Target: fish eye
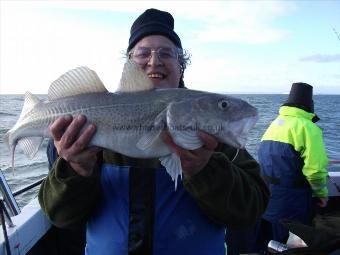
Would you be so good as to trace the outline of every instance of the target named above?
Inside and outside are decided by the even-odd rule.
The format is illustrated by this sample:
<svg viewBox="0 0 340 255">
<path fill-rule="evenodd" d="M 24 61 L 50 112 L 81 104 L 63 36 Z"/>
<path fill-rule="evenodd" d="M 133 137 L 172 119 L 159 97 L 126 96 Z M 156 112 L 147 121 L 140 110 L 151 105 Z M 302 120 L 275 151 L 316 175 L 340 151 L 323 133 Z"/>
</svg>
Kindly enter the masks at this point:
<svg viewBox="0 0 340 255">
<path fill-rule="evenodd" d="M 220 100 L 218 103 L 218 107 L 222 110 L 226 110 L 228 108 L 229 104 L 227 101 L 228 100 Z"/>
</svg>

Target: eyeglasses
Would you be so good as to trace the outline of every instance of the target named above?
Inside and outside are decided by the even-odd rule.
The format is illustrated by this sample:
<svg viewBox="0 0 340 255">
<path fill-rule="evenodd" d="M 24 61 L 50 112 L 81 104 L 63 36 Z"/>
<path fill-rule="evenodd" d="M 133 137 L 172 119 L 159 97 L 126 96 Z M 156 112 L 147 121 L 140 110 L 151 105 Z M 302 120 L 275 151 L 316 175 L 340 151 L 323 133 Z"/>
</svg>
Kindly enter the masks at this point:
<svg viewBox="0 0 340 255">
<path fill-rule="evenodd" d="M 150 61 L 153 52 L 155 52 L 160 60 L 163 62 L 170 62 L 176 60 L 178 60 L 180 54 L 177 49 L 171 48 L 159 48 L 155 50 L 150 48 L 144 47 L 140 47 L 135 49 L 129 53 L 129 57 L 133 59 L 137 64 L 143 65 Z"/>
</svg>

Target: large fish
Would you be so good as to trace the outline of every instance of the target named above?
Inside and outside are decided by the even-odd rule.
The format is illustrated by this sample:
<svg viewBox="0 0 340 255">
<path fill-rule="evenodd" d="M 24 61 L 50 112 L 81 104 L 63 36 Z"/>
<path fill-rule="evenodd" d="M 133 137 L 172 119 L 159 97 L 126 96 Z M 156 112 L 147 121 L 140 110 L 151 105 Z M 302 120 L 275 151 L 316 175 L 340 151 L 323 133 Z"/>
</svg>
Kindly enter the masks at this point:
<svg viewBox="0 0 340 255">
<path fill-rule="evenodd" d="M 185 149 L 192 150 L 201 147 L 202 143 L 195 131 L 199 129 L 217 137 L 220 142 L 225 143 L 237 148 L 241 148 L 245 146 L 247 134 L 257 121 L 258 115 L 256 108 L 242 100 L 225 95 L 185 89 L 153 89 L 151 82 L 144 72 L 129 60 L 124 67 L 119 89 L 114 93 L 109 93 L 95 72 L 85 67 L 77 68 L 67 72 L 51 84 L 48 93 L 48 102 L 43 102 L 31 93 L 26 92 L 24 105 L 20 116 L 15 126 L 6 133 L 4 140 L 12 152 L 12 165 L 14 169 L 14 154 L 17 143 L 30 159 L 35 155 L 44 138 L 50 137 L 49 127 L 57 117 L 69 114 L 73 116 L 80 114 L 86 115 L 88 123 L 94 123 L 97 127 L 96 133 L 89 145 L 99 146 L 134 158 L 159 158 L 162 164 L 175 182 L 176 187 L 178 176 L 183 174 L 179 157 L 169 149 L 167 145 L 162 141 L 161 134 L 164 130 L 169 131 L 175 143 Z"/>
</svg>

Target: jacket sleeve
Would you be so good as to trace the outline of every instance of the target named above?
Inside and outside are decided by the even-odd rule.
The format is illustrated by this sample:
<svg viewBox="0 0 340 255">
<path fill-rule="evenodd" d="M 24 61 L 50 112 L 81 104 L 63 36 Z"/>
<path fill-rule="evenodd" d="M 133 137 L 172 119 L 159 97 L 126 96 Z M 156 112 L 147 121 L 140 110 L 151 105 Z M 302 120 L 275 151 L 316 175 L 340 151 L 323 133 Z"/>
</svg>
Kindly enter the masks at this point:
<svg viewBox="0 0 340 255">
<path fill-rule="evenodd" d="M 98 195 L 99 187 L 99 177 L 98 170 L 90 177 L 83 177 L 77 174 L 62 158 L 58 158 L 54 163 L 48 175 L 43 182 L 39 191 L 38 197 L 41 207 L 53 224 L 58 227 L 65 228 L 74 228 L 83 224 L 84 224 L 91 213 L 95 204 L 95 201 Z"/>
<path fill-rule="evenodd" d="M 327 181 L 328 173 L 327 169 L 328 163 L 328 159 L 323 140 L 323 137 L 321 129 L 313 123 L 307 127 L 305 127 L 304 131 L 305 141 L 304 148 L 301 153 L 301 157 L 302 157 L 304 161 L 304 165 L 302 171 L 309 183 L 312 189 L 314 196 L 319 197 L 328 197 Z"/>
<path fill-rule="evenodd" d="M 205 168 L 197 174 L 189 179 L 184 180 L 184 186 L 192 195 L 204 213 L 215 223 L 231 228 L 241 228 L 253 223 L 262 215 L 267 205 L 269 197 L 269 192 L 265 184 L 260 175 L 260 169 L 258 164 L 246 150 L 237 150 L 225 145 L 220 145 L 209 161 Z"/>
</svg>

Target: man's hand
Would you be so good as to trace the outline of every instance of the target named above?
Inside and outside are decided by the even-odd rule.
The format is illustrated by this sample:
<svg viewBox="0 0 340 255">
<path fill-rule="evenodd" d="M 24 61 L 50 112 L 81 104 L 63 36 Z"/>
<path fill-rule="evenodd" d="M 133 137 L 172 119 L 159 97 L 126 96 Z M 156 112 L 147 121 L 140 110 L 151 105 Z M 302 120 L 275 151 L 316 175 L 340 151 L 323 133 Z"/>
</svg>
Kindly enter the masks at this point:
<svg viewBox="0 0 340 255">
<path fill-rule="evenodd" d="M 198 131 L 197 133 L 199 137 L 202 141 L 204 145 L 200 148 L 193 150 L 187 150 L 180 147 L 175 144 L 171 137 L 169 133 L 165 133 L 163 136 L 163 141 L 180 157 L 183 173 L 186 178 L 190 177 L 198 173 L 205 167 L 218 144 L 218 142 L 216 138 L 202 131 Z"/>
<path fill-rule="evenodd" d="M 86 117 L 82 115 L 73 118 L 69 115 L 57 118 L 50 127 L 50 132 L 54 140 L 54 144 L 60 157 L 66 160 L 76 172 L 80 175 L 85 176 L 91 176 L 96 166 L 97 158 L 96 154 L 101 150 L 99 147 L 87 147 L 92 138 L 96 131 L 96 127 L 92 124 L 87 126 L 81 134 L 80 132 L 82 129 L 86 122 Z"/>
</svg>

